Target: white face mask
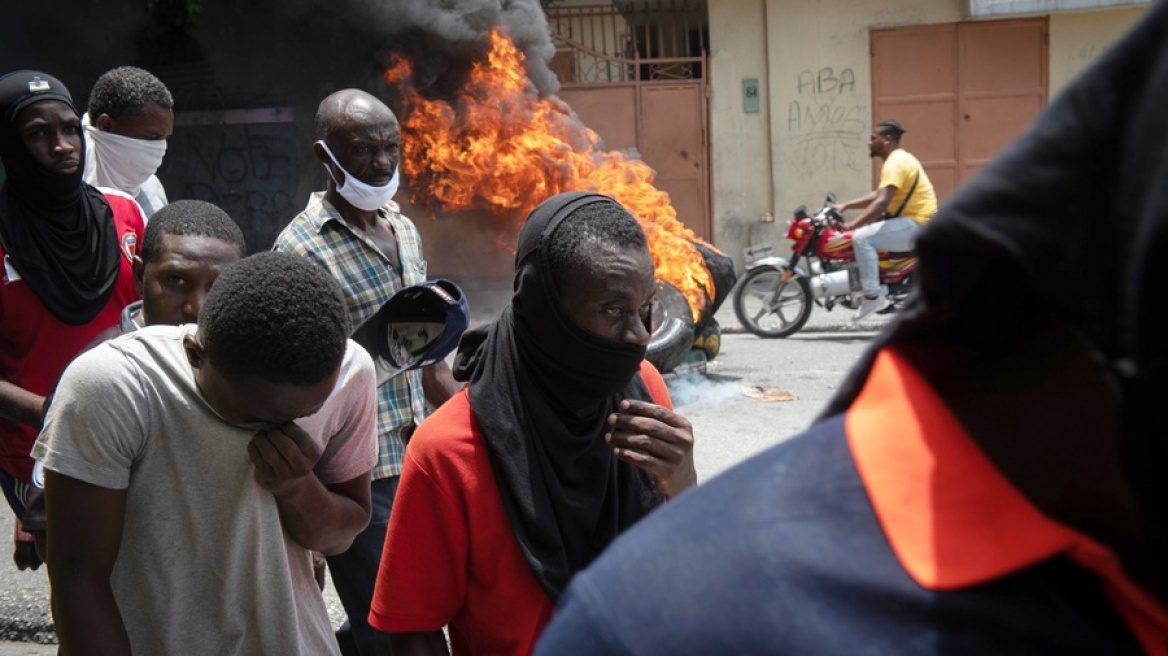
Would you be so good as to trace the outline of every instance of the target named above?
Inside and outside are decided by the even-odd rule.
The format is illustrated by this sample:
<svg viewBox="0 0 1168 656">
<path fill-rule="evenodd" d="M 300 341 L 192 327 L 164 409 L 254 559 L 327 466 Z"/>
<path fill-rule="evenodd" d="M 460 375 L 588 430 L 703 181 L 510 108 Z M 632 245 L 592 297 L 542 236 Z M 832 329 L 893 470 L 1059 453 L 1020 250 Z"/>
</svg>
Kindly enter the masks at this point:
<svg viewBox="0 0 1168 656">
<path fill-rule="evenodd" d="M 94 186 L 111 187 L 126 192 L 132 196 L 137 194 L 144 183 L 157 171 L 167 150 L 167 140 L 146 140 L 130 138 L 102 130 L 90 124 L 88 114 L 84 114 L 82 121 L 87 140 L 87 148 L 84 177 L 85 182 Z"/>
<path fill-rule="evenodd" d="M 332 161 L 346 175 L 344 184 L 338 184 L 337 191 L 343 198 L 355 207 L 364 211 L 374 211 L 383 207 L 391 200 L 398 190 L 400 165 L 395 171 L 389 182 L 382 186 L 372 186 L 364 183 L 359 180 L 342 166 L 325 143 L 321 140 L 316 142 L 321 145 Z M 335 183 L 338 182 L 326 164 L 326 170 Z"/>
</svg>

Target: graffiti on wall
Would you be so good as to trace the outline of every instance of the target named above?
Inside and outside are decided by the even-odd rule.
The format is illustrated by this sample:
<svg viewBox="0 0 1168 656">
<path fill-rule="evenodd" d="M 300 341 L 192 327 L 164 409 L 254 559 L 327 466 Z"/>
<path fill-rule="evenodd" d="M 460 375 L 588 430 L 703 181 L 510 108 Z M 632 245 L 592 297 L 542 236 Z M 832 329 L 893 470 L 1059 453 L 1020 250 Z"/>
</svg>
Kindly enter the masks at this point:
<svg viewBox="0 0 1168 656">
<path fill-rule="evenodd" d="M 867 128 L 869 121 L 869 104 L 856 102 L 856 83 L 854 71 L 850 68 L 824 67 L 816 70 L 808 69 L 801 72 L 796 79 L 796 97 L 788 104 L 787 121 L 788 143 L 792 152 L 792 163 L 797 173 L 804 176 L 843 170 L 862 172 L 867 171 Z"/>
<path fill-rule="evenodd" d="M 1084 68 L 1099 56 L 1105 47 L 1092 42 L 1076 44 L 1067 54 L 1066 63 L 1078 69 Z"/>
<path fill-rule="evenodd" d="M 241 122 L 237 123 L 206 123 L 178 125 L 168 143 L 168 152 L 158 174 L 171 200 L 184 199 L 204 200 L 220 207 L 241 225 L 251 253 L 269 248 L 275 236 L 302 208 L 293 205 L 297 181 L 297 146 L 292 122 L 264 123 Z"/>
</svg>

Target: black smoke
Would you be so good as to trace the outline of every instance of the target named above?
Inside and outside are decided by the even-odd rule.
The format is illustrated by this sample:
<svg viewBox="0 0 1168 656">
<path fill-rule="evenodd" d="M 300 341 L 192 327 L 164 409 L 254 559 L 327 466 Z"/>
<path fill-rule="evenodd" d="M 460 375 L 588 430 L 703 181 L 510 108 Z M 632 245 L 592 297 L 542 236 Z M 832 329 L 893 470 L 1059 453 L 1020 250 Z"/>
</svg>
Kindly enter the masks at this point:
<svg viewBox="0 0 1168 656">
<path fill-rule="evenodd" d="M 310 192 L 325 188 L 323 169 L 312 154 L 313 120 L 319 101 L 336 90 L 356 86 L 382 98 L 401 116 L 400 98 L 382 77 L 395 53 L 414 62 L 413 87 L 425 96 L 445 98 L 460 88 L 472 64 L 486 54 L 488 31 L 501 28 L 525 55 L 529 77 L 541 95 L 553 95 L 559 84 L 547 65 L 555 51 L 540 0 L 129 0 L 43 0 L 6 5 L 0 25 L 0 73 L 19 68 L 44 69 L 66 82 L 82 110 L 96 77 L 115 66 L 136 65 L 157 74 L 175 97 L 176 131 L 159 174 L 172 200 L 194 198 L 218 204 L 242 225 L 251 250 L 265 250 L 281 227 L 303 208 Z M 232 124 L 215 112 L 271 107 L 292 121 L 268 125 Z M 229 123 L 183 122 L 191 118 Z"/>
<path fill-rule="evenodd" d="M 536 0 L 254 0 L 246 2 L 205 2 L 197 38 L 217 80 L 231 97 L 241 98 L 262 96 L 285 99 L 291 103 L 309 98 L 320 99 L 335 89 L 354 86 L 393 100 L 394 90 L 387 88 L 382 78 L 391 54 L 401 54 L 415 63 L 415 88 L 429 96 L 444 96 L 459 88 L 471 64 L 486 52 L 486 33 L 495 28 L 502 29 L 525 55 L 529 77 L 543 96 L 555 93 L 559 84 L 547 65 L 554 51 L 542 5 Z"/>
<path fill-rule="evenodd" d="M 485 36 L 490 29 L 501 28 L 525 55 L 529 77 L 541 95 L 554 94 L 559 84 L 547 65 L 555 51 L 540 0 L 151 0 L 95 0 L 83 3 L 72 0 L 45 0 L 37 3 L 18 2 L 5 10 L 0 26 L 1 73 L 20 68 L 41 68 L 66 81 L 82 106 L 94 79 L 104 71 L 120 65 L 137 65 L 153 71 L 178 87 L 189 86 L 191 91 L 176 98 L 180 109 L 213 109 L 270 105 L 309 106 L 336 89 L 352 86 L 392 98 L 381 77 L 391 53 L 403 54 L 416 64 L 415 86 L 428 96 L 441 96 L 457 89 L 471 63 L 485 52 Z"/>
</svg>

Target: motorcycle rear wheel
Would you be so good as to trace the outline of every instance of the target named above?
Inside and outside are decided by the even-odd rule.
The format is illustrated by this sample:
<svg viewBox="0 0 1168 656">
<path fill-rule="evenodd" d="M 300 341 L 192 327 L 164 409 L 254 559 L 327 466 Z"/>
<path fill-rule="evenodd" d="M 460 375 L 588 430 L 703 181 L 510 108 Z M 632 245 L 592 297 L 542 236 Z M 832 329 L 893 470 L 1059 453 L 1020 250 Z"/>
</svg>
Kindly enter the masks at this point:
<svg viewBox="0 0 1168 656">
<path fill-rule="evenodd" d="M 784 284 L 785 269 L 768 266 L 757 268 L 747 273 L 739 285 L 734 297 L 735 314 L 743 327 L 755 335 L 765 338 L 784 338 L 800 330 L 809 318 L 812 307 L 812 296 L 809 281 L 803 276 L 794 275 Z"/>
</svg>

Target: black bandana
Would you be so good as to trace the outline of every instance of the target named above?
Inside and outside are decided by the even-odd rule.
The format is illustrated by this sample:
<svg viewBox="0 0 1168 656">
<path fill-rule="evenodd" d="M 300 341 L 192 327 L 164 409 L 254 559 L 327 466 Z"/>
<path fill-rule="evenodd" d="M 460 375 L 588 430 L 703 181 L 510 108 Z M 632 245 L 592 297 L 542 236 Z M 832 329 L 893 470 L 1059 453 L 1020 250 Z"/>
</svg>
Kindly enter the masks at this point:
<svg viewBox="0 0 1168 656">
<path fill-rule="evenodd" d="M 1021 138 L 946 203 L 917 240 L 922 284 L 917 294 L 871 346 L 823 415 L 844 412 L 862 388 L 878 350 L 894 346 L 912 359 L 914 346 L 934 342 L 985 350 L 1048 315 L 1055 315 L 1082 337 L 1116 388 L 1125 471 L 1140 500 L 1145 537 L 1160 568 L 1156 575 L 1161 592 L 1168 589 L 1168 434 L 1156 412 L 1168 387 L 1168 314 L 1163 309 L 1168 273 L 1163 261 L 1168 250 L 1168 39 L 1168 1 L 1154 4 L 1140 24 L 1061 94 Z M 913 363 L 924 371 L 934 365 L 925 358 Z"/>
<path fill-rule="evenodd" d="M 602 438 L 608 430 L 607 418 L 624 398 L 653 401 L 638 373 L 646 348 L 603 339 L 581 329 L 567 314 L 547 266 L 547 250 L 553 231 L 566 217 L 585 204 L 616 201 L 598 194 L 566 193 L 545 201 L 530 214 L 519 235 L 513 300 L 492 325 L 465 334 L 456 363 L 456 377 L 470 380 L 469 395 L 473 414 L 487 442 L 489 455 L 510 523 L 526 559 L 540 585 L 553 601 L 557 600 L 572 576 L 590 563 L 617 535 L 662 502 L 649 473 L 614 459 L 612 449 Z"/>
<path fill-rule="evenodd" d="M 113 292 L 119 271 L 121 253 L 111 209 L 100 192 L 82 182 L 84 151 L 77 172 L 65 175 L 46 168 L 36 161 L 23 143 L 15 121 L 18 113 L 34 103 L 52 100 L 64 102 L 76 111 L 67 89 L 54 76 L 34 71 L 18 71 L 0 77 L 0 154 L 8 177 L 0 191 L 0 240 L 12 265 L 50 312 L 65 324 L 80 325 L 90 322 L 105 305 Z"/>
</svg>

